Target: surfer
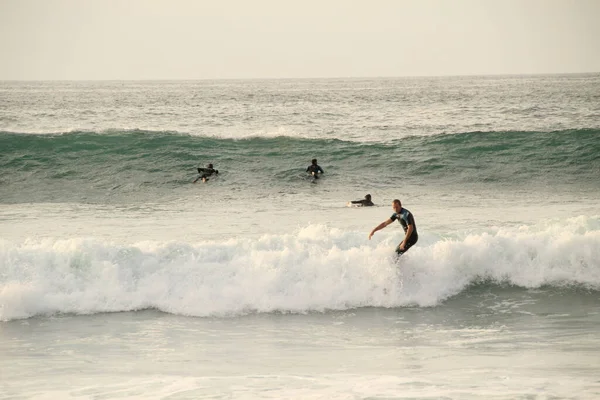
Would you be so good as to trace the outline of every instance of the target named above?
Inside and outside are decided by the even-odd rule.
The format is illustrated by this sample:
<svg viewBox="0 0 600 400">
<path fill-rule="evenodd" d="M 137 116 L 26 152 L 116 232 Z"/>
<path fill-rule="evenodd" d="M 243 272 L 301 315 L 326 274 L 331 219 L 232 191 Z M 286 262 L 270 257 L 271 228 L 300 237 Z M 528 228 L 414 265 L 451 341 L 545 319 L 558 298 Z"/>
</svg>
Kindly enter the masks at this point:
<svg viewBox="0 0 600 400">
<path fill-rule="evenodd" d="M 212 163 L 209 163 L 206 168 L 199 167 L 197 168 L 199 175 L 193 182 L 194 183 L 201 179 L 203 181 L 201 182 L 206 182 L 210 176 L 214 174 L 218 174 L 218 170 L 214 169 Z"/>
<path fill-rule="evenodd" d="M 351 201 L 350 203 L 362 206 L 374 206 L 374 204 L 371 199 L 371 195 L 370 194 L 366 194 L 364 199 L 360 200 Z"/>
<path fill-rule="evenodd" d="M 311 163 L 312 164 L 308 166 L 306 172 L 311 174 L 315 179 L 318 179 L 320 174 L 324 173 L 323 169 L 317 164 L 317 159 L 312 159 Z"/>
<path fill-rule="evenodd" d="M 371 231 L 369 235 L 369 241 L 375 232 L 384 228 L 396 220 L 401 224 L 405 233 L 405 236 L 402 242 L 396 247 L 396 252 L 399 256 L 404 253 L 418 241 L 418 237 L 417 228 L 412 213 L 408 210 L 402 207 L 401 201 L 397 199 L 394 199 L 392 205 L 394 212 L 390 218 L 380 224 Z"/>
</svg>

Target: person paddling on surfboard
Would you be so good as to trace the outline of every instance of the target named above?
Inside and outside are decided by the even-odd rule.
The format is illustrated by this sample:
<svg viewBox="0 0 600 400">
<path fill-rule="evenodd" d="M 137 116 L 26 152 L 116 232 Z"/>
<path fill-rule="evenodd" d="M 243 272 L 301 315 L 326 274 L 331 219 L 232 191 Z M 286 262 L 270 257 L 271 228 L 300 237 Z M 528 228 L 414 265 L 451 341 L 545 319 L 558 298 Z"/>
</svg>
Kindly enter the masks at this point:
<svg viewBox="0 0 600 400">
<path fill-rule="evenodd" d="M 212 163 L 209 163 L 206 168 L 204 168 L 198 167 L 197 169 L 199 174 L 201 174 L 192 182 L 195 183 L 201 179 L 203 183 L 204 182 L 208 181 L 208 177 L 209 177 L 214 174 L 218 174 L 218 170 L 214 169 Z"/>
<path fill-rule="evenodd" d="M 412 213 L 408 210 L 402 207 L 402 205 L 399 199 L 395 199 L 392 203 L 392 207 L 394 212 L 390 218 L 380 224 L 371 231 L 368 238 L 371 239 L 375 232 L 384 228 L 396 220 L 398 220 L 402 227 L 405 233 L 405 236 L 402 242 L 396 247 L 396 252 L 399 256 L 403 254 L 418 241 L 418 237 L 417 228 Z"/>
<path fill-rule="evenodd" d="M 306 171 L 307 172 L 311 174 L 315 179 L 318 179 L 320 174 L 324 173 L 323 169 L 317 164 L 317 159 L 315 158 L 316 159 L 312 159 L 311 163 L 308 167 Z"/>
<path fill-rule="evenodd" d="M 374 206 L 374 204 L 371 199 L 371 195 L 370 194 L 366 194 L 364 199 L 360 200 L 350 201 L 350 204 L 354 204 L 360 206 Z"/>
</svg>

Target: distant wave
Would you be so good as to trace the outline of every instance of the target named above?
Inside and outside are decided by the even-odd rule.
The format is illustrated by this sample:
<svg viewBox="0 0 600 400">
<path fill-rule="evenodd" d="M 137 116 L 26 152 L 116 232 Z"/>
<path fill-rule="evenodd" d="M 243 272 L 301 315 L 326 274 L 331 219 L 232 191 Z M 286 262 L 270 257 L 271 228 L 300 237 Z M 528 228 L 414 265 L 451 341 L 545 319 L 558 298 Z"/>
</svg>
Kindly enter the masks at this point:
<svg viewBox="0 0 600 400">
<path fill-rule="evenodd" d="M 348 232 L 312 224 L 290 235 L 266 235 L 257 240 L 244 239 L 197 243 L 175 242 L 146 242 L 133 245 L 122 245 L 83 238 L 67 240 L 29 240 L 19 243 L 0 241 L 0 321 L 60 313 L 86 314 L 153 309 L 175 314 L 195 316 L 236 316 L 251 313 L 287 312 L 298 313 L 368 307 L 434 306 L 481 283 L 535 288 L 549 286 L 600 291 L 600 217 L 580 217 L 569 220 L 513 229 L 500 229 L 464 236 L 439 238 L 425 233 L 419 243 L 397 265 L 389 255 L 395 236 L 382 233 L 376 241 L 365 242 L 364 233 Z"/>
<path fill-rule="evenodd" d="M 583 129 L 548 132 L 470 132 L 429 136 L 414 136 L 383 143 L 346 141 L 335 139 L 300 139 L 286 136 L 250 137 L 242 140 L 188 135 L 175 132 L 125 131 L 118 130 L 99 132 L 70 132 L 40 135 L 0 132 L 0 147 L 2 151 L 0 162 L 0 198 L 5 202 L 38 201 L 76 201 L 82 198 L 106 201 L 108 197 L 147 196 L 154 197 L 162 190 L 171 190 L 193 180 L 196 166 L 211 162 L 226 174 L 221 175 L 220 185 L 247 186 L 263 185 L 283 187 L 297 180 L 312 157 L 318 157 L 322 166 L 327 170 L 333 185 L 351 186 L 356 184 L 355 177 L 360 176 L 361 182 L 394 185 L 399 179 L 408 184 L 467 185 L 480 184 L 494 187 L 543 186 L 565 185 L 580 188 L 600 188 L 600 129 Z M 40 190 L 29 191 L 32 185 Z"/>
</svg>

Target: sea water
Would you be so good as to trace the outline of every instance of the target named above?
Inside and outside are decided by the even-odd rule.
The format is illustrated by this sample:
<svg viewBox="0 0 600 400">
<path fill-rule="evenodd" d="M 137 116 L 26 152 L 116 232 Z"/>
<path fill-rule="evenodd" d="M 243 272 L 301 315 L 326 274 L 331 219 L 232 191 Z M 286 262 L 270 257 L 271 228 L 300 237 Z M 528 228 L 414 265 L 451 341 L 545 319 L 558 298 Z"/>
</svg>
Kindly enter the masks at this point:
<svg viewBox="0 0 600 400">
<path fill-rule="evenodd" d="M 600 397 L 600 94 L 600 74 L 579 75 L 311 80 L 81 82 L 0 82 L 0 395 L 4 398 L 323 398 L 592 399 Z M 420 241 L 397 261 L 392 252 L 404 236 L 396 222 L 368 239 L 369 231 L 392 215 L 391 201 L 397 198 L 414 214 Z M 219 173 L 207 182 L 193 184 L 198 168 L 212 162 Z M 304 170 L 315 157 L 326 173 L 313 183 Z M 347 207 L 347 201 L 361 198 L 371 193 L 375 207 Z"/>
</svg>

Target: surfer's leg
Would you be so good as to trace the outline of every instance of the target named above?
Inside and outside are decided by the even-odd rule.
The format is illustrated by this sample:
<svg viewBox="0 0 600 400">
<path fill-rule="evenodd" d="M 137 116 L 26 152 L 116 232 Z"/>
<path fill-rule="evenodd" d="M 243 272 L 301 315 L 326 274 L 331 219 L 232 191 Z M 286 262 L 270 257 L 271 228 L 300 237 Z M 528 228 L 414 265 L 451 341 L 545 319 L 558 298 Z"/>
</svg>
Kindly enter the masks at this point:
<svg viewBox="0 0 600 400">
<path fill-rule="evenodd" d="M 404 250 L 401 250 L 400 247 L 401 243 L 398 245 L 395 251 L 396 251 L 398 257 L 399 257 L 405 253 L 407 251 L 415 244 L 417 243 L 418 239 L 418 237 L 413 240 L 410 241 L 405 245 Z"/>
</svg>

